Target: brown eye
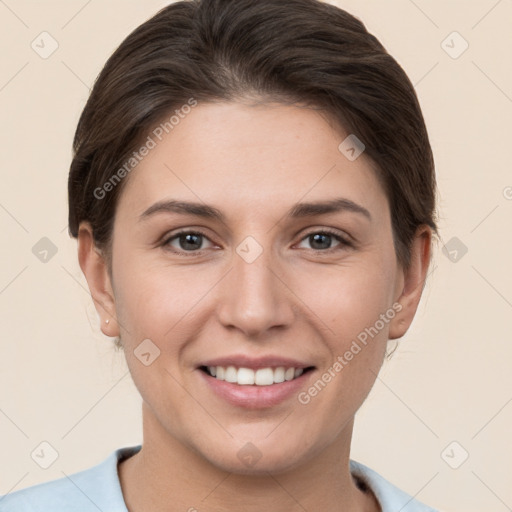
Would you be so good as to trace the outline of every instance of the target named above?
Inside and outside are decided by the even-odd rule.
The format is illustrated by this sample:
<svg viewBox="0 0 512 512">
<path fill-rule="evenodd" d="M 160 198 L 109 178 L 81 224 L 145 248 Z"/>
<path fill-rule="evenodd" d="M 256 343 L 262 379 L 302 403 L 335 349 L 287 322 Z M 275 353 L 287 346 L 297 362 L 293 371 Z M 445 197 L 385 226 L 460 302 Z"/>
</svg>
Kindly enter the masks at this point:
<svg viewBox="0 0 512 512">
<path fill-rule="evenodd" d="M 181 231 L 167 238 L 162 245 L 165 248 L 177 253 L 188 253 L 201 252 L 204 248 L 202 246 L 204 241 L 209 240 L 204 233 L 197 231 Z"/>
<path fill-rule="evenodd" d="M 311 232 L 305 236 L 302 240 L 303 241 L 307 240 L 312 250 L 324 252 L 330 251 L 341 250 L 346 247 L 351 247 L 352 245 L 347 239 L 339 234 L 339 233 L 328 230 L 317 231 Z M 333 239 L 337 243 L 333 248 Z"/>
</svg>

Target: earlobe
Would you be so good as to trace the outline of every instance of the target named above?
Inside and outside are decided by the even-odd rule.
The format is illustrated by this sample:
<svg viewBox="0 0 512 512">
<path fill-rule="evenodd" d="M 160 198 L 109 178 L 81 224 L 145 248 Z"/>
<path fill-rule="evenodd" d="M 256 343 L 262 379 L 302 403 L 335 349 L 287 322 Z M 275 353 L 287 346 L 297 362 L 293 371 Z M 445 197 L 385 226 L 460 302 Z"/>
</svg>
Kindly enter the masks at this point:
<svg viewBox="0 0 512 512">
<path fill-rule="evenodd" d="M 99 315 L 101 328 L 102 332 L 107 336 L 112 337 L 119 336 L 119 329 L 116 318 L 115 300 L 106 261 L 104 256 L 101 251 L 94 243 L 92 228 L 88 222 L 80 223 L 78 238 L 78 254 L 79 264 L 86 279 L 96 309 Z"/>
<path fill-rule="evenodd" d="M 413 320 L 417 310 L 422 294 L 425 283 L 431 256 L 432 231 L 429 226 L 423 225 L 417 229 L 416 234 L 411 247 L 411 254 L 410 265 L 408 269 L 402 271 L 400 278 L 398 290 L 401 290 L 395 302 L 400 304 L 401 308 L 400 310 L 390 323 L 389 332 L 389 339 L 398 339 L 405 335 Z"/>
</svg>

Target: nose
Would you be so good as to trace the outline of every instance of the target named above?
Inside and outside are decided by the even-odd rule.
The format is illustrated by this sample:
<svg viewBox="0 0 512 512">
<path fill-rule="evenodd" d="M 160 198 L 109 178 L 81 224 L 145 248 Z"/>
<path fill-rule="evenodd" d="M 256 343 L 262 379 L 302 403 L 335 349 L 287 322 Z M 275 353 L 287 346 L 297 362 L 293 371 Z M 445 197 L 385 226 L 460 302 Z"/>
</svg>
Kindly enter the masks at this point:
<svg viewBox="0 0 512 512">
<path fill-rule="evenodd" d="M 232 267 L 220 284 L 218 315 L 220 321 L 224 327 L 241 331 L 246 338 L 264 337 L 265 333 L 271 329 L 282 329 L 292 324 L 294 319 L 293 294 L 288 285 L 285 272 L 270 249 L 265 249 L 254 261 L 241 256 L 237 252 L 233 252 Z"/>
</svg>

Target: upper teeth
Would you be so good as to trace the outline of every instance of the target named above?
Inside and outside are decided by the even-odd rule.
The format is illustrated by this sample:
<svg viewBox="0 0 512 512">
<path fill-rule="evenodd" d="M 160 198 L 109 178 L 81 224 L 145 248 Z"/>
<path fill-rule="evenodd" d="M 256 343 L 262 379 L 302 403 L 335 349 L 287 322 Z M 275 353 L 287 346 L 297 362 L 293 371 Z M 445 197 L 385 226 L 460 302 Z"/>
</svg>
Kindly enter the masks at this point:
<svg viewBox="0 0 512 512">
<path fill-rule="evenodd" d="M 296 369 L 292 367 L 288 368 L 282 367 L 273 368 L 269 367 L 255 370 L 243 367 L 237 368 L 233 366 L 224 367 L 220 366 L 207 366 L 210 375 L 220 380 L 224 380 L 231 383 L 235 383 L 241 385 L 257 385 L 264 386 L 291 380 L 300 376 L 303 372 L 302 368 Z"/>
</svg>

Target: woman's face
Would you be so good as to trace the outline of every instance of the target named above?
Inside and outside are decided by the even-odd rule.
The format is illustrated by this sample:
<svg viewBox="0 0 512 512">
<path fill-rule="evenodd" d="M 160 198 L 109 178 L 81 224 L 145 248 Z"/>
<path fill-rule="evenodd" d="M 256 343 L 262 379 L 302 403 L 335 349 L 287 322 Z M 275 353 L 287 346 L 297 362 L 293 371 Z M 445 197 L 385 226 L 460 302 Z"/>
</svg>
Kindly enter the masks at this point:
<svg viewBox="0 0 512 512">
<path fill-rule="evenodd" d="M 371 389 L 382 362 L 388 338 L 402 336 L 411 322 L 418 302 L 401 299 L 406 277 L 396 261 L 388 201 L 364 154 L 354 160 L 353 152 L 338 149 L 349 134 L 336 131 L 314 110 L 276 104 L 251 106 L 240 103 L 197 104 L 161 141 L 153 135 L 156 145 L 130 174 L 116 211 L 113 240 L 112 313 L 116 319 L 103 331 L 111 336 L 121 334 L 129 369 L 144 402 L 145 440 L 151 435 L 174 440 L 219 467 L 232 472 L 281 471 L 301 464 L 340 439 L 349 439 L 354 415 Z M 227 370 L 224 378 L 256 378 L 263 386 L 222 381 L 204 372 L 205 366 L 247 368 L 241 371 Z M 269 385 L 265 378 L 284 378 L 278 367 L 307 369 L 298 378 Z"/>
</svg>

